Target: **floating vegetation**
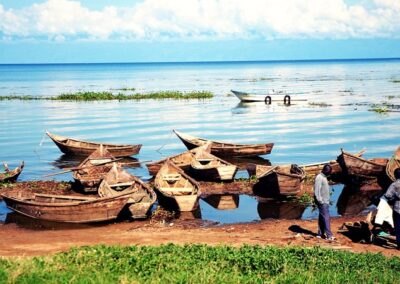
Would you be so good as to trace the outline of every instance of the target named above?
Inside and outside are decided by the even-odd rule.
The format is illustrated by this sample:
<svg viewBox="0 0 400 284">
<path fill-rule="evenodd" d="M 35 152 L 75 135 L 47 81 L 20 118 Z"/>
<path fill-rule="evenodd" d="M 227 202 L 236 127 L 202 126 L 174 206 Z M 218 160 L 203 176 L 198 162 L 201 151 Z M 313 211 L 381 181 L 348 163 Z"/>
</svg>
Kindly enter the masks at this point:
<svg viewBox="0 0 400 284">
<path fill-rule="evenodd" d="M 354 91 L 351 89 L 346 89 L 338 92 L 342 92 L 347 93 L 351 93 Z"/>
<path fill-rule="evenodd" d="M 374 107 L 376 108 L 372 108 L 368 110 L 371 111 L 382 114 L 385 113 L 387 113 L 389 110 L 385 107 Z"/>
<path fill-rule="evenodd" d="M 67 93 L 63 94 L 53 97 L 44 97 L 22 96 L 0 96 L 0 100 L 42 100 L 65 101 L 89 101 L 120 100 L 132 100 L 155 99 L 208 99 L 213 98 L 213 92 L 203 91 L 182 92 L 178 91 L 161 91 L 159 92 L 154 92 L 142 94 L 123 94 L 121 93 L 115 94 L 111 92 L 85 92 Z"/>
<path fill-rule="evenodd" d="M 390 80 L 390 82 L 395 83 L 400 83 L 400 79 L 394 79 Z"/>
<path fill-rule="evenodd" d="M 397 96 L 391 95 L 387 96 L 384 97 L 387 98 L 389 100 L 391 100 L 395 98 Z"/>
<path fill-rule="evenodd" d="M 121 88 L 112 88 L 109 90 L 124 91 L 135 91 L 136 89 L 132 87 L 123 87 Z"/>
<path fill-rule="evenodd" d="M 326 107 L 332 106 L 333 105 L 323 102 L 309 102 L 310 107 L 311 106 Z"/>
<path fill-rule="evenodd" d="M 381 254 L 365 253 L 358 253 L 317 247 L 313 248 L 301 247 L 253 246 L 247 245 L 240 247 L 225 246 L 189 245 L 184 246 L 169 244 L 158 246 L 107 246 L 103 245 L 87 247 L 74 248 L 67 252 L 31 258 L 3 258 L 0 262 L 0 278 L 2 283 L 328 283 L 396 283 L 400 277 L 400 257 L 386 257 Z"/>
</svg>

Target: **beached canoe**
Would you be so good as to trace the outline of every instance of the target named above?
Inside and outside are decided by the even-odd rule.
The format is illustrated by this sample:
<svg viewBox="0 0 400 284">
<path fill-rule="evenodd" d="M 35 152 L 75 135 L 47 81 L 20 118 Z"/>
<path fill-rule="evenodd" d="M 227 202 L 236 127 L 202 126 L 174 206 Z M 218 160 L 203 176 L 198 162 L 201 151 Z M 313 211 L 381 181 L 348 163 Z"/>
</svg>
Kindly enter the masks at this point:
<svg viewBox="0 0 400 284">
<path fill-rule="evenodd" d="M 182 133 L 175 130 L 173 131 L 189 150 L 193 149 L 197 147 L 202 146 L 208 143 L 211 143 L 211 153 L 217 156 L 237 156 L 235 157 L 244 156 L 254 156 L 267 154 L 271 153 L 274 143 L 258 144 L 237 144 L 222 142 L 214 141 L 196 137 L 191 135 Z"/>
<path fill-rule="evenodd" d="M 0 173 L 0 182 L 15 182 L 21 173 L 24 167 L 24 162 L 22 161 L 20 165 L 13 170 L 9 170 L 8 166 L 6 163 L 2 163 L 4 164 L 5 171 L 2 173 Z"/>
<path fill-rule="evenodd" d="M 102 180 L 112 167 L 112 162 L 117 159 L 107 150 L 101 146 L 91 154 L 79 165 L 77 169 L 73 171 L 73 177 L 77 183 L 82 186 L 83 191 L 88 192 L 97 192 L 98 187 Z"/>
<path fill-rule="evenodd" d="M 359 176 L 364 177 L 376 177 L 380 175 L 385 172 L 386 166 L 389 160 L 385 158 L 376 158 L 368 160 L 350 153 L 346 152 L 342 149 L 342 153 L 337 160 L 341 166 L 343 171 L 349 175 Z"/>
<path fill-rule="evenodd" d="M 53 141 L 63 153 L 72 155 L 83 156 L 88 156 L 100 146 L 100 143 L 105 148 L 115 157 L 123 157 L 130 156 L 138 154 L 141 148 L 141 144 L 134 145 L 122 144 L 118 144 L 102 143 L 85 141 L 54 134 L 47 131 L 45 132 Z"/>
<path fill-rule="evenodd" d="M 158 172 L 162 166 L 167 160 L 168 159 L 177 166 L 181 168 L 182 170 L 187 171 L 189 170 L 193 159 L 195 154 L 199 148 L 200 147 L 198 147 L 191 150 L 186 151 L 182 153 L 162 159 L 158 161 L 147 163 L 146 166 L 147 167 L 149 172 L 151 176 L 156 176 Z M 202 149 L 206 151 L 210 153 L 211 149 L 207 147 Z"/>
<path fill-rule="evenodd" d="M 209 153 L 202 147 L 208 147 L 206 146 L 199 147 L 193 158 L 191 162 L 191 168 L 190 173 L 196 180 L 209 181 L 229 181 L 233 180 L 235 175 L 238 170 L 236 166 L 225 161 L 221 159 L 216 156 Z"/>
<path fill-rule="evenodd" d="M 113 197 L 97 198 L 82 196 L 54 195 L 32 193 L 30 192 L 9 193 L 5 194 L 1 194 L 8 208 L 20 214 L 36 219 L 58 222 L 79 223 L 85 223 L 105 221 L 116 219 L 127 205 L 132 193 L 131 192 Z"/>
<path fill-rule="evenodd" d="M 248 172 L 250 176 L 256 176 L 258 179 L 258 187 L 262 187 L 266 191 L 270 193 L 284 195 L 294 195 L 300 192 L 301 188 L 301 181 L 305 178 L 306 174 L 304 170 L 300 167 L 294 164 L 288 165 L 270 166 L 266 166 L 250 164 L 248 166 Z"/>
<path fill-rule="evenodd" d="M 389 178 L 393 181 L 395 181 L 394 172 L 396 169 L 400 168 L 400 147 L 398 147 L 394 154 L 388 162 L 386 168 L 386 173 Z"/>
<path fill-rule="evenodd" d="M 141 180 L 126 171 L 116 163 L 114 163 L 111 169 L 106 175 L 100 185 L 98 191 L 99 196 L 104 197 L 114 197 L 131 192 L 131 196 L 128 201 L 129 205 L 128 209 L 129 209 L 132 218 L 146 218 L 150 209 L 155 202 L 157 198 L 156 194 L 152 188 Z"/>
<path fill-rule="evenodd" d="M 194 211 L 198 207 L 199 191 L 197 182 L 187 175 L 181 169 L 167 159 L 155 177 L 154 185 L 156 189 L 160 194 L 159 199 L 160 203 L 163 203 L 167 206 L 175 207 L 180 211 Z"/>
</svg>

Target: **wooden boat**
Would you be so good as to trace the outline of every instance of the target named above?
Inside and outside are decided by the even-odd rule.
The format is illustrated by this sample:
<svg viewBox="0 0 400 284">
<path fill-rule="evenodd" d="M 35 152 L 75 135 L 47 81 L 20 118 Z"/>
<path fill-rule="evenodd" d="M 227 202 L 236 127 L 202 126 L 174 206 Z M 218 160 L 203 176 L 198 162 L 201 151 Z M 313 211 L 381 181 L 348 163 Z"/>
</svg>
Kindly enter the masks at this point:
<svg viewBox="0 0 400 284">
<path fill-rule="evenodd" d="M 396 169 L 400 168 L 400 147 L 398 147 L 396 151 L 389 161 L 388 162 L 386 168 L 386 173 L 389 178 L 393 181 L 395 181 L 394 172 Z"/>
<path fill-rule="evenodd" d="M 383 158 L 376 158 L 368 160 L 350 153 L 346 152 L 342 149 L 342 153 L 337 159 L 343 170 L 346 174 L 365 177 L 373 177 L 378 176 L 385 172 L 385 169 L 389 159 Z"/>
<path fill-rule="evenodd" d="M 325 165 L 330 165 L 332 169 L 331 175 L 338 174 L 339 174 L 343 171 L 342 170 L 339 163 L 337 161 L 333 160 L 331 161 L 330 161 L 319 163 L 304 165 L 299 166 L 305 171 L 307 175 L 311 176 L 315 176 L 319 174 L 322 170 Z"/>
<path fill-rule="evenodd" d="M 162 203 L 163 202 L 171 204 L 179 209 L 179 211 L 191 211 L 195 210 L 198 206 L 199 193 L 198 186 L 197 182 L 190 177 L 186 174 L 181 169 L 171 162 L 168 159 L 163 165 L 157 174 L 155 178 L 154 185 L 161 195 L 158 200 Z"/>
<path fill-rule="evenodd" d="M 240 201 L 239 195 L 231 194 L 226 194 L 222 195 L 211 195 L 203 198 L 204 201 L 209 204 L 213 207 L 219 210 L 232 210 L 238 208 L 239 204 L 239 199 Z"/>
<path fill-rule="evenodd" d="M 197 152 L 198 148 L 198 147 L 191 150 L 186 151 L 182 153 L 166 158 L 155 162 L 149 163 L 146 164 L 147 167 L 149 172 L 152 176 L 156 176 L 158 172 L 162 166 L 167 160 L 168 159 L 177 166 L 181 168 L 182 170 L 186 171 L 190 169 L 190 166 L 196 152 Z M 210 152 L 210 148 L 203 148 L 204 151 Z"/>
<path fill-rule="evenodd" d="M 85 223 L 105 221 L 109 220 L 116 219 L 127 205 L 132 193 L 130 192 L 113 197 L 97 198 L 82 196 L 54 195 L 41 194 L 26 192 L 21 196 L 21 192 L 12 194 L 10 192 L 6 194 L 1 194 L 8 208 L 20 214 L 36 219 L 58 222 L 79 223 Z"/>
<path fill-rule="evenodd" d="M 24 162 L 22 161 L 20 165 L 13 170 L 9 170 L 8 165 L 5 163 L 3 163 L 5 170 L 5 172 L 4 173 L 0 173 L 0 182 L 15 182 L 21 173 L 24 167 Z"/>
<path fill-rule="evenodd" d="M 114 163 L 111 169 L 104 178 L 99 187 L 98 194 L 102 197 L 113 197 L 130 192 L 132 193 L 130 199 L 128 200 L 130 213 L 133 218 L 143 218 L 147 217 L 148 212 L 157 199 L 156 195 L 152 188 L 136 177 L 130 174 L 121 167 L 116 164 L 118 163 Z"/>
<path fill-rule="evenodd" d="M 233 180 L 237 170 L 236 166 L 225 161 L 207 152 L 203 147 L 199 147 L 193 158 L 191 162 L 191 174 L 198 180 L 206 180 L 228 181 Z M 207 145 L 203 146 L 207 148 Z"/>
<path fill-rule="evenodd" d="M 105 175 L 109 172 L 112 167 L 112 161 L 117 160 L 109 151 L 105 149 L 101 146 L 96 150 L 88 157 L 78 166 L 79 169 L 73 171 L 73 177 L 78 184 L 80 184 L 85 192 L 96 192 L 98 187 Z"/>
<path fill-rule="evenodd" d="M 130 156 L 138 154 L 141 148 L 141 144 L 134 145 L 124 144 L 114 144 L 93 142 L 85 141 L 54 134 L 47 131 L 45 132 L 50 138 L 58 147 L 63 153 L 72 155 L 83 156 L 88 156 L 100 146 L 100 143 L 104 147 L 115 157 L 121 157 Z"/>
<path fill-rule="evenodd" d="M 270 192 L 270 193 L 284 195 L 294 195 L 300 192 L 302 180 L 305 178 L 306 174 L 304 170 L 300 167 L 294 164 L 288 165 L 270 166 L 266 166 L 250 164 L 248 167 L 248 171 L 250 176 L 255 175 L 258 179 L 258 185 L 257 187 Z"/>
<path fill-rule="evenodd" d="M 274 143 L 260 144 L 237 144 L 222 142 L 214 141 L 196 137 L 173 130 L 173 131 L 189 150 L 193 149 L 200 146 L 204 145 L 207 143 L 211 143 L 211 153 L 217 156 L 254 156 L 267 154 L 271 153 Z"/>
</svg>

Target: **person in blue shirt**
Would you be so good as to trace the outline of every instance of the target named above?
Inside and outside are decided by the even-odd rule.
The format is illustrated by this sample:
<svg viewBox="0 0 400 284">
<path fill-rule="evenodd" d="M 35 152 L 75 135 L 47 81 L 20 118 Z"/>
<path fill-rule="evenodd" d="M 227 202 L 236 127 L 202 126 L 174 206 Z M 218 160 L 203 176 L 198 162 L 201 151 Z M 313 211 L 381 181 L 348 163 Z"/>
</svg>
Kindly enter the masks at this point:
<svg viewBox="0 0 400 284">
<path fill-rule="evenodd" d="M 394 172 L 394 176 L 396 180 L 390 185 L 387 191 L 384 195 L 384 196 L 388 201 L 389 203 L 393 204 L 393 218 L 394 226 L 396 237 L 397 249 L 400 250 L 400 168 L 397 168 Z"/>
<path fill-rule="evenodd" d="M 314 184 L 314 199 L 319 211 L 318 226 L 318 231 L 317 238 L 321 238 L 326 237 L 326 239 L 331 241 L 335 240 L 335 239 L 331 231 L 330 224 L 329 206 L 330 200 L 330 189 L 329 184 L 327 178 L 331 173 L 332 169 L 330 165 L 324 165 L 323 169 L 322 169 L 321 173 L 316 176 Z"/>
</svg>

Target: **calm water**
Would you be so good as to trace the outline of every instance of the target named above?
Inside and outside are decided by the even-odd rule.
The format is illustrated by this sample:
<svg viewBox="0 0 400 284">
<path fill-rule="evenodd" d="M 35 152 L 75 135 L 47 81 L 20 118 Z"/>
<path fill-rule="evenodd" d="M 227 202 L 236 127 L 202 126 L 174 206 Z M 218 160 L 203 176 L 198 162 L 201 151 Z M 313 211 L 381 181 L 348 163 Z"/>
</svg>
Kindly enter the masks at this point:
<svg viewBox="0 0 400 284">
<path fill-rule="evenodd" d="M 277 63 L 260 62 L 242 63 L 130 64 L 21 65 L 0 65 L 0 96 L 9 95 L 53 96 L 65 92 L 73 92 L 83 90 L 108 91 L 125 87 L 134 88 L 139 92 L 166 90 L 190 91 L 205 90 L 215 92 L 215 98 L 208 100 L 177 101 L 173 100 L 153 100 L 122 102 L 91 102 L 87 103 L 40 101 L 0 101 L 0 159 L 8 162 L 11 167 L 25 159 L 26 167 L 19 180 L 32 180 L 43 179 L 42 175 L 58 171 L 58 167 L 69 163 L 50 140 L 43 136 L 45 129 L 64 135 L 83 139 L 123 143 L 140 143 L 144 145 L 137 159 L 142 160 L 155 160 L 184 151 L 184 147 L 170 130 L 176 129 L 195 135 L 213 139 L 252 143 L 263 142 L 274 142 L 275 146 L 271 155 L 265 156 L 274 164 L 292 163 L 303 164 L 335 159 L 341 148 L 354 152 L 367 147 L 366 157 L 390 156 L 400 141 L 400 113 L 377 114 L 369 111 L 369 104 L 387 102 L 400 106 L 400 83 L 390 82 L 400 78 L 400 60 L 376 61 L 291 62 Z M 267 208 L 281 208 L 275 204 L 260 202 L 253 197 L 241 196 L 238 209 L 223 211 L 216 209 L 206 202 L 201 201 L 202 219 L 226 222 L 240 222 L 258 220 L 267 216 L 279 216 L 275 213 L 259 213 Z M 288 107 L 278 104 L 267 106 L 263 104 L 240 104 L 237 98 L 229 94 L 230 89 L 259 93 L 271 88 L 302 93 L 297 96 L 308 100 Z M 337 184 L 331 209 L 332 215 L 339 215 L 336 201 L 343 187 Z M 132 173 L 143 178 L 150 178 L 144 166 L 130 169 Z M 316 213 L 307 207 L 300 215 L 304 218 L 314 218 Z M 333 105 L 329 107 L 309 106 L 309 102 L 323 102 Z M 70 173 L 51 178 L 59 180 L 71 180 Z M 6 210 L 0 204 L 0 219 Z M 242 171 L 237 176 L 247 176 Z"/>
</svg>

